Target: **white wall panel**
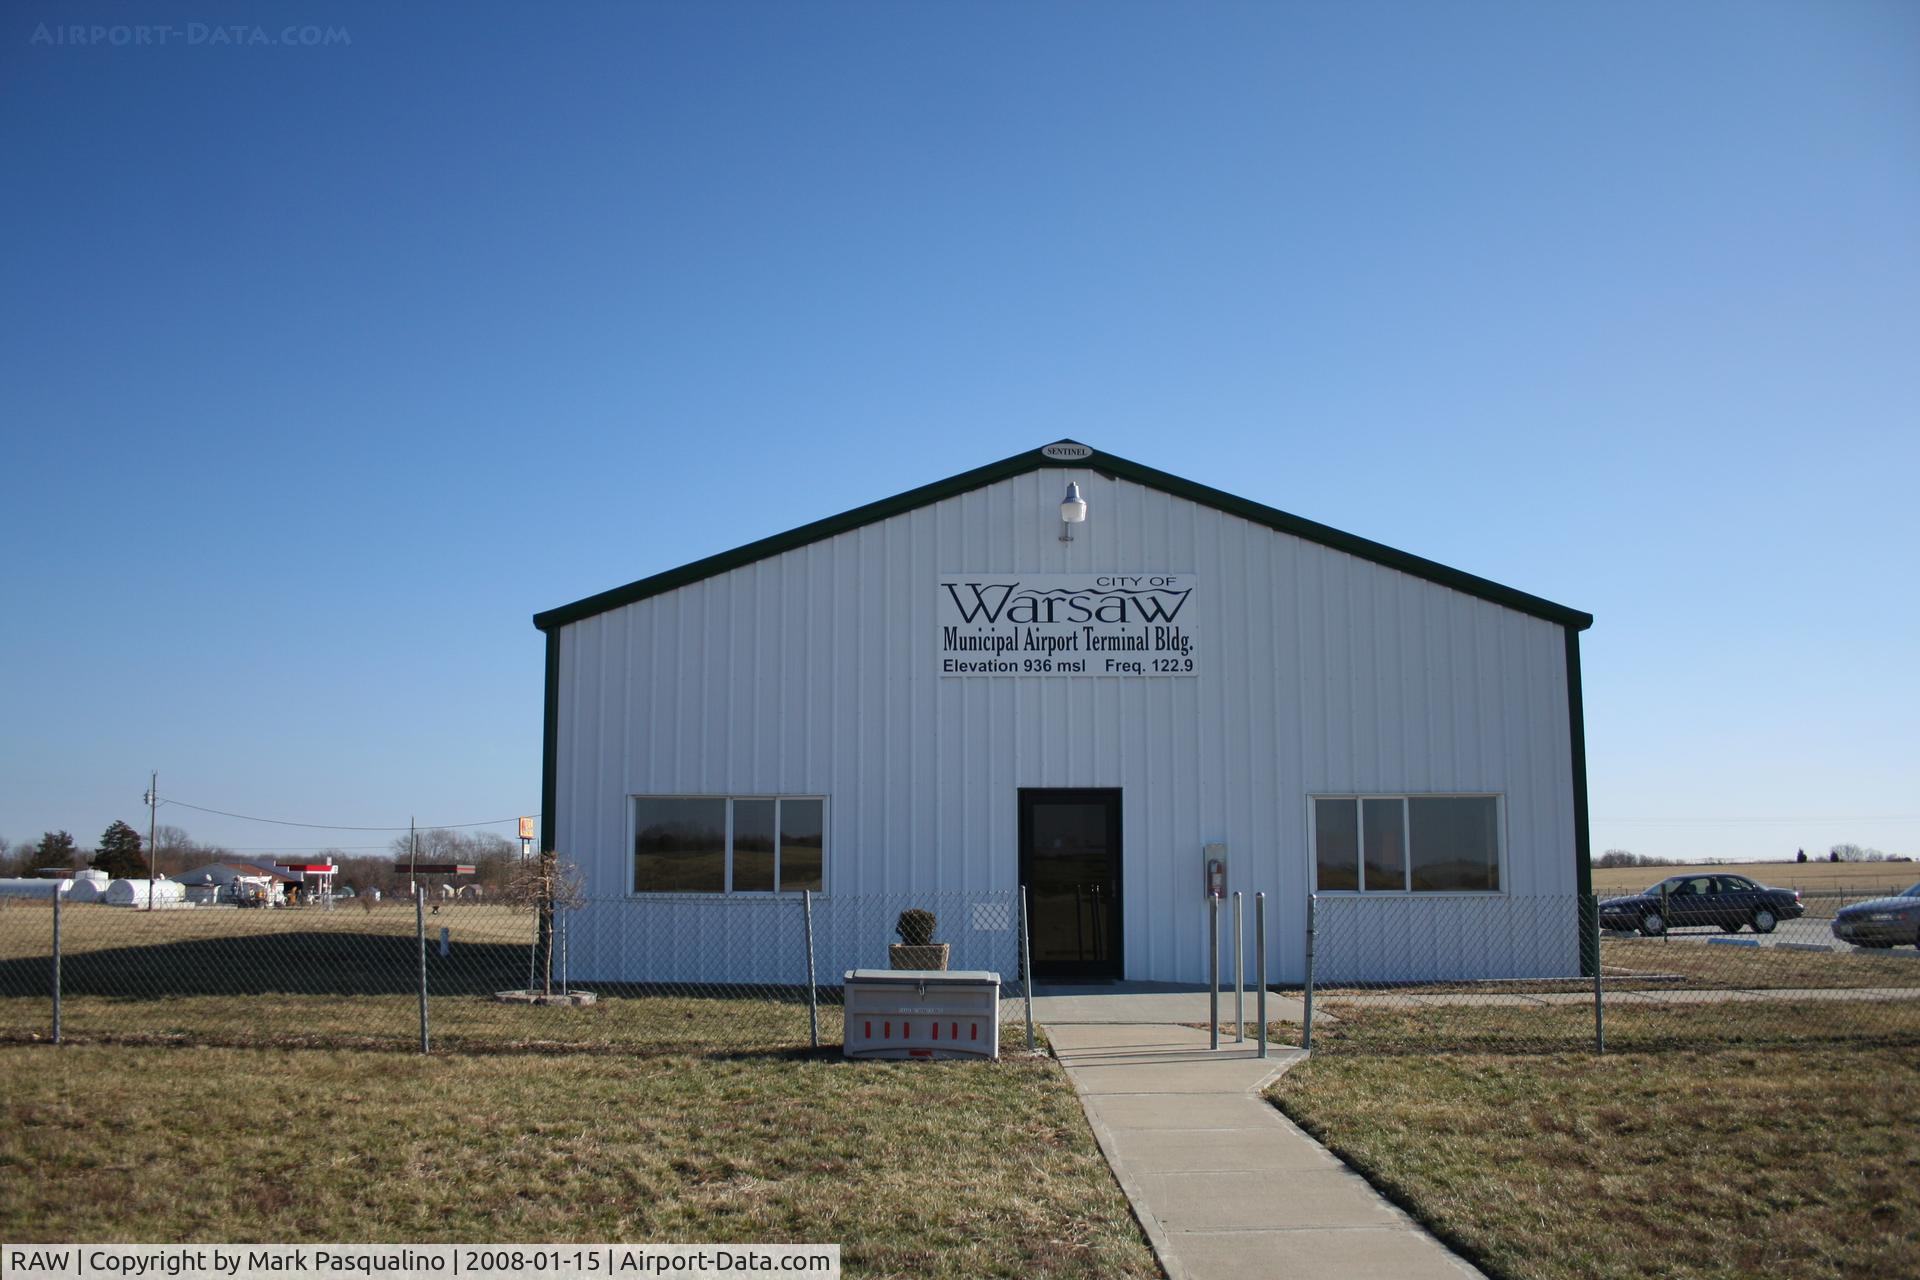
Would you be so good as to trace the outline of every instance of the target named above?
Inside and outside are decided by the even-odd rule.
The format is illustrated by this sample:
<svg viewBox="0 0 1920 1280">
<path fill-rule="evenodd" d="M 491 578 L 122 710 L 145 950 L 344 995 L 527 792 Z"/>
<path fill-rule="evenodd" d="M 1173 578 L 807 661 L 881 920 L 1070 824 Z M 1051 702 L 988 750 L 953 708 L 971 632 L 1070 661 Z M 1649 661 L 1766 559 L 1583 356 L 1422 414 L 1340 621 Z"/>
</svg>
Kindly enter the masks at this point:
<svg viewBox="0 0 1920 1280">
<path fill-rule="evenodd" d="M 1205 905 L 1200 893 L 1200 847 L 1211 840 L 1230 845 L 1234 888 L 1269 892 L 1273 974 L 1298 980 L 1310 870 L 1306 800 L 1313 793 L 1483 791 L 1505 796 L 1508 898 L 1572 893 L 1576 884 L 1563 636 L 1561 627 L 1158 491 L 1085 471 L 1035 471 L 563 627 L 560 635 L 556 845 L 587 868 L 595 895 L 624 892 L 629 794 L 818 794 L 827 796 L 829 895 L 1010 890 L 1016 881 L 1017 789 L 1024 787 L 1121 787 L 1123 796 L 1126 971 L 1133 979 L 1194 980 L 1205 974 Z M 936 579 L 942 573 L 1191 572 L 1206 664 L 1195 678 L 943 677 L 937 673 Z M 1057 501 L 1067 479 L 1079 480 L 1091 511 L 1070 545 L 1058 542 Z M 582 971 L 614 961 L 615 941 L 582 927 Z M 1357 903 L 1397 926 L 1418 901 Z"/>
</svg>

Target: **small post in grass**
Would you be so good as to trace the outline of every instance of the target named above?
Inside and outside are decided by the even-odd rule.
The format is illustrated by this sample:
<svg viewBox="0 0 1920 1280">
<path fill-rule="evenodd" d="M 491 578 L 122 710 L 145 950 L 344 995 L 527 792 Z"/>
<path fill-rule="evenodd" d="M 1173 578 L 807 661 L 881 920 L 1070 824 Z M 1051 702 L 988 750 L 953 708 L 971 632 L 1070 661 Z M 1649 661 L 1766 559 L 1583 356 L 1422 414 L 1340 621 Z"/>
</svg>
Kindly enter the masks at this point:
<svg viewBox="0 0 1920 1280">
<path fill-rule="evenodd" d="M 1243 891 L 1233 891 L 1234 1002 L 1236 1023 L 1235 1036 L 1236 1043 L 1244 1043 L 1244 968 L 1243 919 Z"/>
<path fill-rule="evenodd" d="M 1032 1006 L 1032 978 L 1031 969 L 1027 887 L 1023 883 L 1020 887 L 1019 911 L 1020 922 L 1021 969 L 1027 1049 L 1030 1053 L 1036 1050 Z"/>
<path fill-rule="evenodd" d="M 1604 1026 L 1603 969 L 1600 959 L 1600 928 L 1596 897 L 1590 895 L 1582 899 L 1583 907 L 1591 913 L 1589 934 L 1592 943 L 1594 960 L 1593 971 L 1596 1054 L 1605 1054 Z"/>
<path fill-rule="evenodd" d="M 1317 895 L 1309 895 L 1307 912 L 1302 1050 L 1310 1051 L 1312 1047 L 1315 971 L 1315 939 Z"/>
<path fill-rule="evenodd" d="M 418 955 L 420 1051 L 424 1054 L 430 1051 L 428 1001 L 427 954 L 425 915 L 425 885 L 415 884 L 414 889 L 416 912 L 416 928 Z"/>
<path fill-rule="evenodd" d="M 1210 1049 L 1217 1050 L 1219 1046 L 1219 1010 L 1220 988 L 1219 959 L 1219 896 L 1209 891 L 1209 922 L 1210 1016 L 1209 1021 Z"/>
<path fill-rule="evenodd" d="M 1267 989 L 1268 985 L 1265 920 L 1265 893 L 1261 891 L 1255 895 L 1256 977 L 1257 984 L 1256 1013 L 1259 1030 L 1258 1058 L 1268 1058 Z"/>
<path fill-rule="evenodd" d="M 810 1032 L 811 1047 L 817 1050 L 820 1046 L 812 907 L 810 890 L 803 890 L 803 909 Z"/>
<path fill-rule="evenodd" d="M 62 1044 L 61 968 L 62 948 L 62 897 L 57 882 L 54 889 L 53 908 L 51 986 L 52 1004 L 52 1044 Z"/>
</svg>

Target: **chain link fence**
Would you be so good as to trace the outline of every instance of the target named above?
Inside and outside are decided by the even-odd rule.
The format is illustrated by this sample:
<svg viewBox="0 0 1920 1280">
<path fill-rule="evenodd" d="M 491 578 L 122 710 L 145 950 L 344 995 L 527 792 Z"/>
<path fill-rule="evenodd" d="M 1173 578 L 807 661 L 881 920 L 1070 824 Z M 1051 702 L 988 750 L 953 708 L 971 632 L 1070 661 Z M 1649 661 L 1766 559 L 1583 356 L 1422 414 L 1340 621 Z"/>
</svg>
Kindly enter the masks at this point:
<svg viewBox="0 0 1920 1280">
<path fill-rule="evenodd" d="M 1831 1042 L 1920 1044 L 1920 946 L 1853 945 L 1833 932 L 1840 911 L 1867 899 L 1836 895 L 1829 901 L 1785 905 L 1691 912 L 1678 901 L 1655 904 L 1658 920 L 1587 897 L 1415 899 L 1320 895 L 1310 899 L 1303 1040 L 1315 1052 L 1381 1053 L 1633 1051 L 1743 1047 L 1786 1048 Z M 1857 912 L 1841 920 L 1850 929 Z"/>
<path fill-rule="evenodd" d="M 418 897 L 360 898 L 281 906 L 132 906 L 0 897 L 0 1039 L 245 1046 L 729 1055 L 802 1053 L 841 1044 L 842 977 L 848 969 L 887 968 L 898 916 L 910 907 L 933 912 L 950 967 L 999 973 L 1009 1047 L 1030 1042 L 1030 997 L 1021 962 L 1024 923 L 1018 891 L 855 897 L 779 896 L 591 899 L 550 913 L 423 890 Z"/>
</svg>

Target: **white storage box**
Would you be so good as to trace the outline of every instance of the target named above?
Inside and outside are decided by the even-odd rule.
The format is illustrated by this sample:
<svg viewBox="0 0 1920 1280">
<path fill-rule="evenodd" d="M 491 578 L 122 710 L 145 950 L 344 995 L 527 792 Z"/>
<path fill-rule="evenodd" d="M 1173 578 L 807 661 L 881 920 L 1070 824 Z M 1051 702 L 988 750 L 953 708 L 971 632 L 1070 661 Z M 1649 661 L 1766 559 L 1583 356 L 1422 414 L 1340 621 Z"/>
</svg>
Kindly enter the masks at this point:
<svg viewBox="0 0 1920 1280">
<path fill-rule="evenodd" d="M 998 1058 L 1000 974 L 988 971 L 858 969 L 844 973 L 844 1056 L 851 1058 Z"/>
</svg>

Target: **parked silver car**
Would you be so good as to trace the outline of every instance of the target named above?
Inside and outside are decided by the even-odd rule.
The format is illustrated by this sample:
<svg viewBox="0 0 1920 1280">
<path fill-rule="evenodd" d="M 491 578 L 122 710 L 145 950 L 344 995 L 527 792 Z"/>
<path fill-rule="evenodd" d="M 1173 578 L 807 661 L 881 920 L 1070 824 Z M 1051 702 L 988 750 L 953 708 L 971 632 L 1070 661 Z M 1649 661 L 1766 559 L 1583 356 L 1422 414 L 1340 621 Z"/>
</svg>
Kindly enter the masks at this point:
<svg viewBox="0 0 1920 1280">
<path fill-rule="evenodd" d="M 1905 944 L 1920 946 L 1920 882 L 1898 894 L 1848 906 L 1837 912 L 1831 926 L 1832 932 L 1837 939 L 1863 947 L 1884 948 Z"/>
</svg>

